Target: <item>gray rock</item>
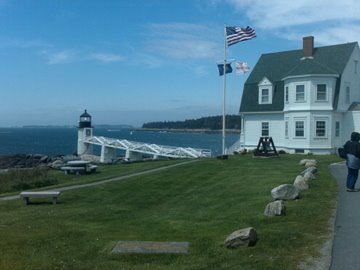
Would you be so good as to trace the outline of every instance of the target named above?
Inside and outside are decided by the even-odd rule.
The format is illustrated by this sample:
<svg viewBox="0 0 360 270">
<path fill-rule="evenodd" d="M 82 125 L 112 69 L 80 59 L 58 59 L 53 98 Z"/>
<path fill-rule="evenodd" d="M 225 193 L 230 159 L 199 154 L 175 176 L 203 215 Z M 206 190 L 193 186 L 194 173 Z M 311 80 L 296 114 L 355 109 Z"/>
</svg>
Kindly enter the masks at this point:
<svg viewBox="0 0 360 270">
<path fill-rule="evenodd" d="M 284 201 L 280 200 L 276 201 L 275 201 L 268 204 L 267 205 L 264 212 L 264 215 L 269 216 L 280 216 L 285 215 L 286 211 L 286 207 L 285 206 Z"/>
<path fill-rule="evenodd" d="M 57 160 L 56 160 L 49 165 L 51 168 L 58 169 L 63 166 L 65 166 L 66 163 L 63 161 L 59 159 Z"/>
<path fill-rule="evenodd" d="M 308 181 L 306 181 L 304 177 L 300 175 L 298 175 L 294 181 L 294 186 L 298 188 L 300 191 L 309 189 L 309 186 Z"/>
<path fill-rule="evenodd" d="M 256 243 L 257 239 L 257 235 L 256 231 L 253 227 L 249 227 L 247 228 L 246 228 L 235 231 L 228 236 L 225 241 L 225 246 L 228 248 L 236 248 L 242 246 L 254 246 Z"/>
<path fill-rule="evenodd" d="M 314 174 L 313 174 L 310 172 L 306 172 L 306 174 L 305 172 L 303 176 L 305 180 L 306 181 L 314 180 L 315 178 Z"/>
<path fill-rule="evenodd" d="M 304 166 L 305 166 L 305 168 L 313 167 L 317 167 L 317 163 L 315 162 L 314 162 L 308 161 L 310 162 L 306 162 Z"/>
<path fill-rule="evenodd" d="M 317 164 L 317 161 L 314 159 L 303 159 L 299 162 L 300 163 L 298 164 L 303 166 L 307 163 L 312 163 Z"/>
<path fill-rule="evenodd" d="M 100 156 L 85 154 L 87 155 L 81 155 L 81 160 L 89 161 L 93 163 L 100 163 Z"/>
<path fill-rule="evenodd" d="M 281 185 L 272 189 L 271 191 L 271 195 L 274 200 L 294 200 L 298 198 L 299 196 L 300 190 L 296 187 L 294 185 L 288 184 L 284 184 L 282 185 Z"/>
<path fill-rule="evenodd" d="M 317 168 L 312 166 L 307 168 L 299 174 L 303 175 L 308 172 L 313 173 L 311 174 L 316 174 L 317 170 Z"/>
</svg>

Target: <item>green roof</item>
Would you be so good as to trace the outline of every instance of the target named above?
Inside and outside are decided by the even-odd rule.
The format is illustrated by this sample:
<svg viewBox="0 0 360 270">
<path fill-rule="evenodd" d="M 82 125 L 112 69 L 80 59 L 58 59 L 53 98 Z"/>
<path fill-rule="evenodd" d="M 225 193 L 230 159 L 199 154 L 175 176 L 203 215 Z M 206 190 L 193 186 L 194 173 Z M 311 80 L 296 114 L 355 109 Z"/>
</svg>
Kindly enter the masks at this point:
<svg viewBox="0 0 360 270">
<path fill-rule="evenodd" d="M 244 89 L 240 108 L 240 112 L 254 112 L 277 111 L 282 111 L 284 106 L 284 84 L 283 79 L 287 77 L 307 75 L 332 75 L 340 77 L 357 43 L 353 42 L 344 44 L 314 48 L 313 58 L 303 58 L 303 49 L 275 53 L 263 54 L 258 61 L 244 85 Z M 258 104 L 258 85 L 264 77 L 268 78 L 274 86 L 273 99 L 273 104 Z"/>
</svg>

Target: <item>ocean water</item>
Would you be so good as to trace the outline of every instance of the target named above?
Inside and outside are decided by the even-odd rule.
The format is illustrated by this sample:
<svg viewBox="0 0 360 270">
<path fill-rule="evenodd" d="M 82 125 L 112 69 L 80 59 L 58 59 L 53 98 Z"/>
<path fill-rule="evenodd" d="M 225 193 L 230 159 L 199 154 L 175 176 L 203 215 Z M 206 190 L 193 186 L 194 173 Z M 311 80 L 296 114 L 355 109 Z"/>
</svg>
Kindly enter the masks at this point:
<svg viewBox="0 0 360 270">
<path fill-rule="evenodd" d="M 0 155 L 23 154 L 67 155 L 76 153 L 77 147 L 77 129 L 75 128 L 0 128 Z M 119 139 L 125 139 L 133 141 L 173 146 L 190 147 L 211 150 L 213 157 L 222 153 L 222 142 L 221 133 L 193 133 L 150 131 L 141 131 L 125 129 L 115 130 L 104 129 L 95 127 L 93 131 L 93 135 Z M 239 139 L 239 134 L 226 134 L 226 147 L 230 147 L 233 143 Z M 94 154 L 100 154 L 100 146 L 94 146 Z M 118 155 L 124 155 L 120 150 Z"/>
</svg>

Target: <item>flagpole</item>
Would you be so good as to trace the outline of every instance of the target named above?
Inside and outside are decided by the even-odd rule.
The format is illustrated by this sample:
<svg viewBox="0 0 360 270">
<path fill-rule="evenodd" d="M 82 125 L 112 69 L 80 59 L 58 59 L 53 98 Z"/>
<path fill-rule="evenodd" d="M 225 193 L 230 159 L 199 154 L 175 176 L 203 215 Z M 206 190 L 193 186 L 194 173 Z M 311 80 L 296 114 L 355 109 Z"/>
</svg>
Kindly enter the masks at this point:
<svg viewBox="0 0 360 270">
<path fill-rule="evenodd" d="M 226 31 L 226 27 L 224 25 L 224 70 L 223 68 L 224 72 L 223 91 L 223 108 L 222 127 L 222 155 L 225 155 L 225 132 L 226 123 L 225 122 L 226 112 L 225 107 L 226 109 L 226 77 L 227 51 Z"/>
</svg>

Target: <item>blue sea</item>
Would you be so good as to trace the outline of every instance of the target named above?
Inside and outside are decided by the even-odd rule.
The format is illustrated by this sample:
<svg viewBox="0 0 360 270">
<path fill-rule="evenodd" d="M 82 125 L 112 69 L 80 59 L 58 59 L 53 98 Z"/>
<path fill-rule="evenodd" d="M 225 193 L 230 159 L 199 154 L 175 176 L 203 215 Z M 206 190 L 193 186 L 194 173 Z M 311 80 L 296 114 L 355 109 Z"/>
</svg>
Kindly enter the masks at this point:
<svg viewBox="0 0 360 270">
<path fill-rule="evenodd" d="M 77 128 L 48 128 L 29 128 L 0 128 L 0 155 L 23 154 L 65 155 L 76 153 L 77 147 Z M 94 127 L 93 136 L 102 136 L 110 138 L 125 139 L 133 141 L 158 144 L 162 145 L 188 147 L 211 150 L 213 157 L 222 153 L 222 142 L 221 133 L 199 133 L 177 132 L 151 131 L 143 131 L 127 129 L 112 130 Z M 231 133 L 226 135 L 226 148 L 230 147 L 233 143 L 239 139 L 239 134 L 235 134 Z M 94 146 L 94 154 L 100 154 L 100 147 Z M 119 151 L 120 156 L 124 154 Z"/>
</svg>

